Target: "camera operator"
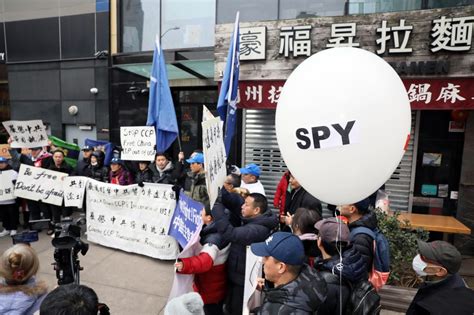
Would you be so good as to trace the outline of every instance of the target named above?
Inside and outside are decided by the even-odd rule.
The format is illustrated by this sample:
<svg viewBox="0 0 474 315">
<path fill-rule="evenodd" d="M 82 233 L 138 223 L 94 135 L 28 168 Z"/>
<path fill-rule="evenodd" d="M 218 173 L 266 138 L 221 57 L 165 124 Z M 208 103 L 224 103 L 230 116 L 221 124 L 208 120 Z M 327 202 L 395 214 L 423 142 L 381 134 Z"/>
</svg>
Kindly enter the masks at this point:
<svg viewBox="0 0 474 315">
<path fill-rule="evenodd" d="M 110 314 L 109 309 L 105 304 L 99 303 L 97 295 L 93 289 L 83 285 L 71 284 L 58 287 L 48 294 L 41 305 L 40 310 L 40 315 L 72 314 L 93 315 L 99 314 L 104 315 Z"/>
</svg>

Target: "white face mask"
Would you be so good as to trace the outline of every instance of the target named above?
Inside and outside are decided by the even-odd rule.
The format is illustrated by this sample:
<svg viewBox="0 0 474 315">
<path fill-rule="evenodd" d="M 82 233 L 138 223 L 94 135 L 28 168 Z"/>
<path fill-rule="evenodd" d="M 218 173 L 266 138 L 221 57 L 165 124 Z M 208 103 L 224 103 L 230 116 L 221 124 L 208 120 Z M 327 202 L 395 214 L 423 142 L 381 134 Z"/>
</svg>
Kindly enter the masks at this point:
<svg viewBox="0 0 474 315">
<path fill-rule="evenodd" d="M 97 161 L 93 162 L 91 160 L 91 165 L 94 166 L 96 166 L 98 164 Z"/>
<path fill-rule="evenodd" d="M 412 263 L 413 270 L 420 276 L 426 276 L 428 275 L 424 270 L 428 265 L 422 260 L 419 254 L 415 256 Z"/>
</svg>

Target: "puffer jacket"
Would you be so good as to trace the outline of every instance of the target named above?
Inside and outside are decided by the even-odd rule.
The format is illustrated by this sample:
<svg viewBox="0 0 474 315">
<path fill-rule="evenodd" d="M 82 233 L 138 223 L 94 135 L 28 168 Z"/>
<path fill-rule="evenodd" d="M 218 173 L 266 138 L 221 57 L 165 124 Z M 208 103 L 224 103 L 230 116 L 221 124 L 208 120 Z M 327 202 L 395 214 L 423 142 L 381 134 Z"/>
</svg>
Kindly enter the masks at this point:
<svg viewBox="0 0 474 315">
<path fill-rule="evenodd" d="M 359 251 L 363 258 L 365 262 L 367 271 L 370 272 L 372 267 L 373 259 L 373 239 L 368 235 L 362 233 L 357 235 L 351 240 L 351 244 Z M 348 225 L 349 229 L 351 230 L 357 227 L 366 227 L 373 230 L 377 227 L 377 220 L 375 212 L 369 212 L 362 217 L 358 220 L 353 222 Z"/>
<path fill-rule="evenodd" d="M 85 176 L 86 176 L 95 180 L 106 183 L 109 181 L 109 171 L 107 167 L 100 164 L 96 164 L 98 165 L 89 165 L 85 172 Z"/>
<path fill-rule="evenodd" d="M 174 176 L 175 168 L 170 160 L 168 163 L 162 171 L 159 170 L 155 163 L 152 163 L 149 167 L 149 168 L 152 173 L 152 179 L 153 183 L 171 184 L 175 184 L 176 183 L 175 174 Z"/>
<path fill-rule="evenodd" d="M 245 218 L 241 217 L 242 225 L 237 227 L 232 226 L 228 220 L 226 215 L 224 206 L 220 204 L 216 203 L 212 210 L 212 214 L 216 221 L 218 232 L 223 234 L 224 239 L 229 240 L 231 244 L 228 260 L 228 272 L 229 280 L 234 284 L 244 286 L 246 258 L 246 247 L 253 243 L 265 241 L 270 234 L 278 225 L 278 217 L 269 209 L 264 213 L 252 218 Z M 235 213 L 239 209 L 228 209 Z"/>
<path fill-rule="evenodd" d="M 273 288 L 265 288 L 263 291 L 265 295 L 261 306 L 257 314 L 265 315 L 282 314 L 314 314 L 326 299 L 327 293 L 327 285 L 320 275 L 312 268 L 307 265 L 303 265 L 301 272 L 296 279 L 284 285 Z"/>
<path fill-rule="evenodd" d="M 204 205 L 209 204 L 209 197 L 206 186 L 206 182 L 205 173 L 198 173 L 188 172 L 185 182 L 184 191 L 186 195 L 194 200 L 199 202 Z"/>
<path fill-rule="evenodd" d="M 183 262 L 183 270 L 179 273 L 188 274 L 195 274 L 193 287 L 195 291 L 200 294 L 205 304 L 217 304 L 224 300 L 227 292 L 227 275 L 226 264 L 229 252 L 230 246 L 229 242 L 224 239 L 221 234 L 217 232 L 217 227 L 214 221 L 210 225 L 204 226 L 200 233 L 200 242 L 203 247 L 201 251 L 198 255 L 192 257 L 179 259 Z"/>
<path fill-rule="evenodd" d="M 135 174 L 135 182 L 138 183 L 152 183 L 153 181 L 153 174 L 149 167 L 144 170 L 137 170 Z"/>
<path fill-rule="evenodd" d="M 362 280 L 367 279 L 368 275 L 365 266 L 364 260 L 359 252 L 354 247 L 350 246 L 343 251 L 342 256 L 342 270 L 339 270 L 340 263 L 339 256 L 335 256 L 327 260 L 322 260 L 316 263 L 315 267 L 320 273 L 327 283 L 328 289 L 327 299 L 326 300 L 318 311 L 318 315 L 323 314 L 341 314 L 340 309 L 342 305 L 342 314 L 344 314 L 345 306 L 349 298 L 351 290 L 350 288 L 350 284 L 358 282 Z"/>
<path fill-rule="evenodd" d="M 22 285 L 11 286 L 4 283 L 0 284 L 0 314 L 5 315 L 31 315 L 38 311 L 43 300 L 47 294 L 47 286 L 42 282 L 36 282 L 33 276 L 28 280 L 26 284 Z"/>
</svg>

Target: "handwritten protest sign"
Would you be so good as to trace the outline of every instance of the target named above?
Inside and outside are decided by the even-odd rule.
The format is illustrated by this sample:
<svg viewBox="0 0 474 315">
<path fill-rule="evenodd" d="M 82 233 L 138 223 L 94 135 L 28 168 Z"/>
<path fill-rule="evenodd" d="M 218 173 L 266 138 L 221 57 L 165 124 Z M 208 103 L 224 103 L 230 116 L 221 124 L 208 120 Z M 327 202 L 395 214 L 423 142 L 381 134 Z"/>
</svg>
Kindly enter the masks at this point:
<svg viewBox="0 0 474 315">
<path fill-rule="evenodd" d="M 0 201 L 11 200 L 15 198 L 14 193 L 14 186 L 13 181 L 17 179 L 17 173 L 13 170 L 9 169 L 11 170 L 5 170 L 0 172 Z"/>
<path fill-rule="evenodd" d="M 210 119 L 214 119 L 215 117 L 208 108 L 204 105 L 203 106 L 203 116 L 202 121 L 204 122 Z"/>
<path fill-rule="evenodd" d="M 204 160 L 206 179 L 206 184 L 209 196 L 211 207 L 212 207 L 218 195 L 218 188 L 222 186 L 225 180 L 226 174 L 226 153 L 223 138 L 223 124 L 219 117 L 202 122 L 203 136 Z"/>
<path fill-rule="evenodd" d="M 244 291 L 243 310 L 242 314 L 247 315 L 249 314 L 249 310 L 254 308 L 260 306 L 261 298 L 260 292 L 256 290 L 257 286 L 257 279 L 262 277 L 262 263 L 261 258 L 253 254 L 249 246 L 247 246 L 246 257 L 246 263 L 244 283 Z"/>
<path fill-rule="evenodd" d="M 184 248 L 191 239 L 198 226 L 202 223 L 201 212 L 204 207 L 202 204 L 185 195 L 183 189 L 181 191 L 176 209 L 172 218 L 170 227 L 169 231 L 169 235 L 173 236 L 178 242 Z"/>
<path fill-rule="evenodd" d="M 68 176 L 68 174 L 45 169 L 27 165 L 21 164 L 18 174 L 18 178 L 15 187 L 14 196 L 37 201 L 40 200 L 45 203 L 53 204 L 58 206 L 62 205 L 64 191 L 63 190 L 63 179 Z"/>
<path fill-rule="evenodd" d="M 104 183 L 90 179 L 86 186 L 87 218 L 87 240 L 106 246 L 140 254 L 160 259 L 176 259 L 179 250 L 177 241 L 167 233 L 176 204 L 175 195 L 171 185 L 145 183 L 144 188 L 137 185 L 122 186 Z"/>
<path fill-rule="evenodd" d="M 29 148 L 47 146 L 48 144 L 48 137 L 46 131 L 46 129 L 41 120 L 17 121 L 12 120 L 10 121 L 4 121 L 3 124 L 8 133 L 12 139 L 11 148 Z"/>
<path fill-rule="evenodd" d="M 65 178 L 63 187 L 64 189 L 64 201 L 66 207 L 73 207 L 82 208 L 85 189 L 88 179 L 87 177 L 81 176 L 71 176 Z"/>
<path fill-rule="evenodd" d="M 154 127 L 151 126 L 147 127 L 120 127 L 120 133 L 121 145 L 123 150 L 120 157 L 124 160 L 151 161 L 154 161 L 156 150 L 155 152 L 156 139 Z"/>
</svg>

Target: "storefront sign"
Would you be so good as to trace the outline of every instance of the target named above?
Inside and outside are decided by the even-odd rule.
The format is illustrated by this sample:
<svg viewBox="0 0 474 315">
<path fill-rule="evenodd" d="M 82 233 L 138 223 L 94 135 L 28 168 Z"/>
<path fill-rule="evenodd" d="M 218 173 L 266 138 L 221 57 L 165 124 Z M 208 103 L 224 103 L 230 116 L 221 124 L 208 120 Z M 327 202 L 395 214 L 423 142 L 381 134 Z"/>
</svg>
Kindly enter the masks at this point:
<svg viewBox="0 0 474 315">
<path fill-rule="evenodd" d="M 407 91 L 412 110 L 443 109 L 474 109 L 474 79 L 468 78 L 447 78 L 443 79 L 402 79 Z M 259 109 L 275 109 L 282 89 L 285 81 L 239 81 L 239 95 L 240 101 L 238 104 L 238 108 Z"/>
<path fill-rule="evenodd" d="M 266 56 L 266 27 L 252 27 L 240 28 L 240 60 L 264 60 Z"/>
</svg>

